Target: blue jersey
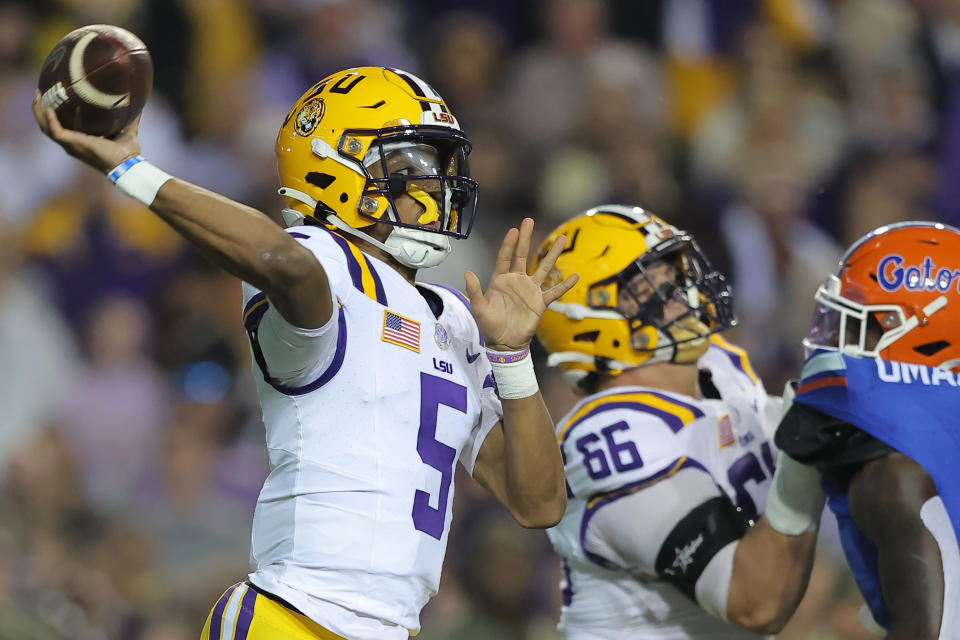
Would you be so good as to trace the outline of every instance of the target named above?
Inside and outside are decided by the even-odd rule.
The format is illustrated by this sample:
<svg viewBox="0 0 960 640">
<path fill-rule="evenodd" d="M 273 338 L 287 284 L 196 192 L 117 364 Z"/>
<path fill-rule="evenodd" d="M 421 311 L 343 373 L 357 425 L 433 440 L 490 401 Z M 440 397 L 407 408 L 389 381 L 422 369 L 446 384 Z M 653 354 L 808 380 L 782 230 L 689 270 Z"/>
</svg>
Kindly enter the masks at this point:
<svg viewBox="0 0 960 640">
<path fill-rule="evenodd" d="M 930 474 L 948 513 L 956 536 L 960 532 L 960 467 L 956 462 L 960 457 L 960 376 L 943 369 L 935 369 L 916 364 L 853 357 L 832 351 L 818 350 L 806 361 L 795 402 L 851 424 L 916 461 Z M 867 537 L 858 529 L 850 514 L 845 491 L 825 481 L 825 488 L 831 510 L 837 515 L 843 546 L 855 578 L 877 622 L 888 627 L 891 617 L 883 602 L 876 566 L 877 550 Z"/>
</svg>

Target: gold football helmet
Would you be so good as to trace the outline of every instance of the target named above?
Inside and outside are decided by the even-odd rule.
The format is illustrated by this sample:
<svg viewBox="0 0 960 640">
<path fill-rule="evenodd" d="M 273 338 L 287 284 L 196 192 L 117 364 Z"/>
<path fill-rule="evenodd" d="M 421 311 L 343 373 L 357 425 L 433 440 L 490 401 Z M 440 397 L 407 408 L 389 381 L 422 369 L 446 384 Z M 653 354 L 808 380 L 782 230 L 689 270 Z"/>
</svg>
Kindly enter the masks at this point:
<svg viewBox="0 0 960 640">
<path fill-rule="evenodd" d="M 546 309 L 536 335 L 549 353 L 548 364 L 562 366 L 566 380 L 576 385 L 592 371 L 616 375 L 626 369 L 655 362 L 694 363 L 709 347 L 708 335 L 734 326 L 731 293 L 722 274 L 714 270 L 691 236 L 638 207 L 606 205 L 589 210 L 559 226 L 544 240 L 530 269 L 534 271 L 559 234 L 566 235 L 567 245 L 544 286 L 552 286 L 574 272 L 581 274 L 576 285 Z"/>
<path fill-rule="evenodd" d="M 310 88 L 296 101 L 280 128 L 275 147 L 281 184 L 280 194 L 286 197 L 285 219 L 289 222 L 300 217 L 310 217 L 377 244 L 405 263 L 413 259 L 403 249 L 410 241 L 437 249 L 445 256 L 449 248 L 449 237 L 466 238 L 472 226 L 477 202 L 477 183 L 470 178 L 467 157 L 472 146 L 442 98 L 424 81 L 402 70 L 376 67 L 360 67 L 334 73 Z M 424 208 L 416 224 L 406 224 L 399 218 L 394 199 L 405 193 Z M 380 221 L 406 229 L 384 245 L 361 230 Z M 405 156 L 400 164 L 406 169 L 390 171 L 398 154 Z"/>
</svg>

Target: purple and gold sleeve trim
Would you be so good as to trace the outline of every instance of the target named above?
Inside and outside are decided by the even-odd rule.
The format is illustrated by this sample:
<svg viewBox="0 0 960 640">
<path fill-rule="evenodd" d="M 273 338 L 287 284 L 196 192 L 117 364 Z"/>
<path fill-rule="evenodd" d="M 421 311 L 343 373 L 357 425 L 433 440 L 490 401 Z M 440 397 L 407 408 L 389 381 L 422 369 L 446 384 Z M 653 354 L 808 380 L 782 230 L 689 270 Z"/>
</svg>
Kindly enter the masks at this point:
<svg viewBox="0 0 960 640">
<path fill-rule="evenodd" d="M 611 491 L 595 495 L 588 502 L 581 522 L 580 533 L 580 540 L 581 548 L 588 559 L 598 565 L 608 569 L 622 569 L 610 561 L 586 549 L 585 540 L 589 522 L 599 509 L 619 499 L 633 494 L 673 475 L 684 468 L 695 468 L 709 474 L 705 467 L 695 460 L 684 456 L 675 460 L 662 470 L 649 476 Z M 668 508 L 670 504 L 663 507 Z"/>
<path fill-rule="evenodd" d="M 695 406 L 675 399 L 664 394 L 650 391 L 613 394 L 594 399 L 586 403 L 574 413 L 562 428 L 558 437 L 559 443 L 563 445 L 575 427 L 599 413 L 616 409 L 630 409 L 654 416 L 662 420 L 675 433 L 695 420 L 704 416 L 703 412 Z"/>
<path fill-rule="evenodd" d="M 274 378 L 269 374 L 265 358 L 259 344 L 257 337 L 258 328 L 263 316 L 269 308 L 269 302 L 264 293 L 258 293 L 247 303 L 244 313 L 244 326 L 247 332 L 255 360 L 266 382 L 277 391 L 286 395 L 295 396 L 306 394 L 322 387 L 333 378 L 342 366 L 346 350 L 347 328 L 343 305 L 338 306 L 338 334 L 335 354 L 330 364 L 318 378 L 307 384 L 298 386 L 286 385 Z"/>
<path fill-rule="evenodd" d="M 710 336 L 710 343 L 724 353 L 730 360 L 734 366 L 748 377 L 756 384 L 760 382 L 751 365 L 746 351 L 739 347 L 728 342 L 718 335 L 714 334 Z"/>
</svg>

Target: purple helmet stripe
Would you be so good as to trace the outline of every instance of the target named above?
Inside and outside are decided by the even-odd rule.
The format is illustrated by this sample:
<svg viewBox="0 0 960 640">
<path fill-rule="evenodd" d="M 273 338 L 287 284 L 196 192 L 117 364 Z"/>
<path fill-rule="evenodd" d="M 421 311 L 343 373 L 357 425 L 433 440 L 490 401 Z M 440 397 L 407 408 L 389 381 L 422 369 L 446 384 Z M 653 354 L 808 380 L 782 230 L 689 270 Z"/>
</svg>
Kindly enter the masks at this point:
<svg viewBox="0 0 960 640">
<path fill-rule="evenodd" d="M 241 603 L 235 632 L 233 636 L 234 640 L 246 640 L 253 617 L 255 608 L 255 602 L 258 594 L 253 588 L 249 587 L 244 595 Z"/>
<path fill-rule="evenodd" d="M 223 614 L 228 601 L 233 593 L 240 585 L 240 582 L 227 589 L 217 602 L 214 608 L 211 621 L 209 640 L 219 640 L 221 633 Z"/>
</svg>

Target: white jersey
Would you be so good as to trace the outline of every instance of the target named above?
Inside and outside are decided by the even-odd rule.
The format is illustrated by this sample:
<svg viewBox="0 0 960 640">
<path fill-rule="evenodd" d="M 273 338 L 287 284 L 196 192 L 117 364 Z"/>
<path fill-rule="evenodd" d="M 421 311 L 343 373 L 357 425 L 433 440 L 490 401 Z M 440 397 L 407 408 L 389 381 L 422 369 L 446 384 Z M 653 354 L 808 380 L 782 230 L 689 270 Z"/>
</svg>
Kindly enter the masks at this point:
<svg viewBox="0 0 960 640">
<path fill-rule="evenodd" d="M 676 549 L 665 543 L 677 524 L 708 499 L 722 498 L 721 491 L 744 513 L 754 519 L 762 511 L 774 468 L 774 451 L 765 433 L 771 433 L 779 417 L 778 402 L 768 396 L 750 366 L 744 351 L 714 336 L 698 367 L 709 372 L 720 399 L 700 399 L 650 388 L 626 386 L 609 389 L 582 400 L 557 425 L 568 485 L 568 506 L 562 521 L 547 534 L 563 561 L 563 610 L 559 626 L 567 639 L 662 639 L 758 637 L 712 616 L 662 576 L 687 567 L 703 538 Z"/>
<path fill-rule="evenodd" d="M 436 285 L 412 285 L 390 266 L 361 252 L 345 239 L 321 227 L 301 226 L 287 231 L 319 259 L 330 281 L 335 311 L 329 323 L 318 329 L 297 329 L 285 321 L 260 291 L 244 284 L 244 323 L 250 337 L 271 470 L 259 496 L 253 523 L 250 580 L 259 587 L 284 599 L 319 624 L 340 635 L 353 639 L 405 638 L 419 630 L 419 612 L 438 587 L 451 518 L 454 466 L 458 459 L 470 473 L 485 437 L 503 415 L 478 329 L 463 295 Z"/>
</svg>

